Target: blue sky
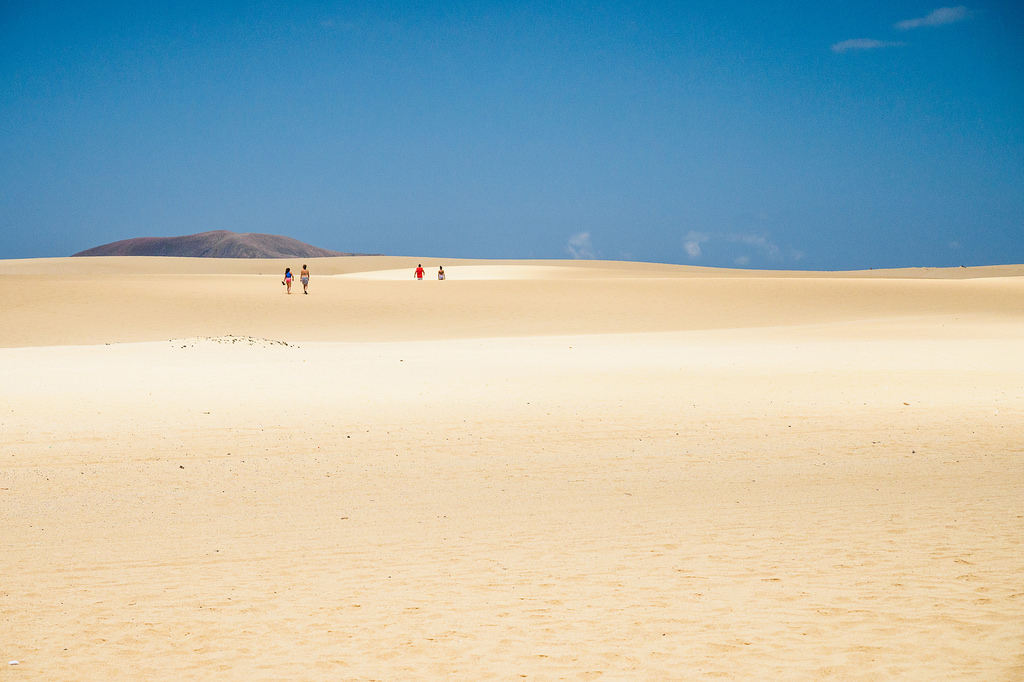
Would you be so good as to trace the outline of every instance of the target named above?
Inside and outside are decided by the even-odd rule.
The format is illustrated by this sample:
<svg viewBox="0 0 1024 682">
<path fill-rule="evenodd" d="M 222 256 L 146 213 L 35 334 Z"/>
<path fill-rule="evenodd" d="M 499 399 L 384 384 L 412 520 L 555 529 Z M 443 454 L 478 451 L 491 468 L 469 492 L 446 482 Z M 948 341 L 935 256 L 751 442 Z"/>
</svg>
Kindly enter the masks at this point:
<svg viewBox="0 0 1024 682">
<path fill-rule="evenodd" d="M 1024 12 L 1016 1 L 945 5 L 928 2 L 717 2 L 499 2 L 171 3 L 0 3 L 0 258 L 58 256 L 128 237 L 180 235 L 215 229 L 282 234 L 343 251 L 487 258 L 603 258 L 765 268 L 828 269 L 1024 262 Z"/>
</svg>

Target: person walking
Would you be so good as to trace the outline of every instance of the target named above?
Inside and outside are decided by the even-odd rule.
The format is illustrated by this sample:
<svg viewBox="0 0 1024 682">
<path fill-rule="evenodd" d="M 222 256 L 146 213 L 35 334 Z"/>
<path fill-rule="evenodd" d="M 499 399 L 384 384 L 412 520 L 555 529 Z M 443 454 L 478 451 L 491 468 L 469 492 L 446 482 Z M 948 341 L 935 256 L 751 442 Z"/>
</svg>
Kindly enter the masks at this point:
<svg viewBox="0 0 1024 682">
<path fill-rule="evenodd" d="M 437 277 L 438 280 L 441 281 L 445 280 L 445 273 L 443 269 L 443 266 L 439 266 Z"/>
<path fill-rule="evenodd" d="M 300 272 L 300 281 L 303 287 L 303 293 L 308 295 L 308 286 L 310 277 L 310 273 L 306 264 L 303 264 L 302 269 Z"/>
<path fill-rule="evenodd" d="M 286 268 L 282 282 L 283 285 L 286 285 L 287 289 L 286 293 L 290 295 L 293 279 L 293 275 L 290 268 Z"/>
<path fill-rule="evenodd" d="M 414 275 L 416 279 L 422 281 L 424 276 L 424 269 L 420 263 L 415 270 Z"/>
</svg>

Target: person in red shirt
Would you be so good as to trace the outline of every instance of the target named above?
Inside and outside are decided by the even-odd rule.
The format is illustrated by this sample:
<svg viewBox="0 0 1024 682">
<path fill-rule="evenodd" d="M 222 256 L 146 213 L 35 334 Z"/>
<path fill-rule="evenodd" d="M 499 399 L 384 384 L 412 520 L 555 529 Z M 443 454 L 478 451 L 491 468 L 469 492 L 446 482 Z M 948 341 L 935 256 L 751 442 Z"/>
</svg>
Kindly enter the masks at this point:
<svg viewBox="0 0 1024 682">
<path fill-rule="evenodd" d="M 415 270 L 415 278 L 418 280 L 422 280 L 424 275 L 424 269 L 420 263 Z"/>
</svg>

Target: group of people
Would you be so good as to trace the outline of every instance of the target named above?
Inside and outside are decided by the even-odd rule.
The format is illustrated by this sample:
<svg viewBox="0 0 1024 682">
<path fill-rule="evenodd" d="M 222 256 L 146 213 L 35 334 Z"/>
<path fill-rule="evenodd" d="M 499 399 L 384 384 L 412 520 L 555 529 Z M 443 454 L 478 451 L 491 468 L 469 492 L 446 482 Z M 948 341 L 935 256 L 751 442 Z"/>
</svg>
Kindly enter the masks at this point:
<svg viewBox="0 0 1024 682">
<path fill-rule="evenodd" d="M 303 288 L 303 293 L 308 295 L 308 289 L 310 274 L 308 267 L 305 263 L 301 269 L 299 277 Z M 290 295 L 294 277 L 290 267 L 285 270 L 282 285 L 286 286 L 286 293 Z M 425 270 L 420 263 L 414 271 L 414 277 L 418 280 L 424 280 Z M 437 273 L 437 280 L 445 280 L 445 274 L 443 266 L 439 266 Z"/>
<path fill-rule="evenodd" d="M 418 280 L 423 280 L 425 273 L 421 263 L 416 268 L 414 272 L 414 277 Z M 437 280 L 445 280 L 445 274 L 443 266 L 439 266 L 437 274 Z"/>
<path fill-rule="evenodd" d="M 310 273 L 306 264 L 304 264 L 300 273 L 300 280 L 303 287 L 303 293 L 308 295 L 308 286 L 310 277 Z M 293 274 L 289 266 L 285 271 L 282 285 L 286 285 L 287 290 L 286 294 L 290 294 L 293 281 Z"/>
</svg>

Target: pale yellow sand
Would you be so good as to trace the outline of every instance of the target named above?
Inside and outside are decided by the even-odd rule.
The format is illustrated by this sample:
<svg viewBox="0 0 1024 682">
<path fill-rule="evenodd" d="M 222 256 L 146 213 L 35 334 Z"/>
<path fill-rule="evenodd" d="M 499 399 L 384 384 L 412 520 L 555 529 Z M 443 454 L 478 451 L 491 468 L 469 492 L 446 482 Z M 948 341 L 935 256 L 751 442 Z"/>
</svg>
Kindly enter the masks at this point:
<svg viewBox="0 0 1024 682">
<path fill-rule="evenodd" d="M 626 263 L 538 263 L 376 258 L 314 260 L 311 295 L 284 295 L 279 273 L 302 262 L 103 258 L 0 261 L 0 667 L 3 679 L 520 679 L 1021 679 L 1024 675 L 1024 267 L 853 273 L 754 273 Z M 411 281 L 415 263 L 444 264 L 450 280 Z"/>
</svg>

